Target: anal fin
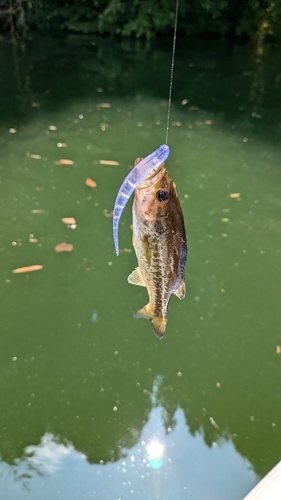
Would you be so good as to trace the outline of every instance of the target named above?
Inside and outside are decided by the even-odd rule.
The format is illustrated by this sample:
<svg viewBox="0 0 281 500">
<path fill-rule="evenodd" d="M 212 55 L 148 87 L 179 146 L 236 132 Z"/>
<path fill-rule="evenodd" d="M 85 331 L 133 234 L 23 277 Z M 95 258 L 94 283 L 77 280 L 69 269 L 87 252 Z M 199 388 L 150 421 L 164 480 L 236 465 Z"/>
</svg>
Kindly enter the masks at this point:
<svg viewBox="0 0 281 500">
<path fill-rule="evenodd" d="M 154 315 L 152 311 L 149 302 L 147 305 L 140 309 L 136 312 L 134 314 L 135 317 L 139 318 L 150 319 L 150 320 L 154 318 Z"/>
</svg>

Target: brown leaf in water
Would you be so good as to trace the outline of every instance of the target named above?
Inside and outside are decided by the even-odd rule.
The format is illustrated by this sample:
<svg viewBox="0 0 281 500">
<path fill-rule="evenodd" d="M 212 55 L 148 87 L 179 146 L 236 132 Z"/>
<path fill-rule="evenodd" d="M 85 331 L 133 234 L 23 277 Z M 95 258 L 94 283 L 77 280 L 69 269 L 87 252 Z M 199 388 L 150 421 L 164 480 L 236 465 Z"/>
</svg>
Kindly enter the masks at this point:
<svg viewBox="0 0 281 500">
<path fill-rule="evenodd" d="M 73 249 L 73 245 L 69 243 L 63 242 L 55 246 L 55 250 L 57 253 L 64 252 L 71 252 Z"/>
<path fill-rule="evenodd" d="M 69 159 L 61 159 L 55 162 L 58 165 L 73 165 L 74 163 L 75 162 Z"/>
<path fill-rule="evenodd" d="M 118 161 L 108 160 L 99 160 L 99 164 L 103 165 L 118 166 L 119 166 L 119 162 Z"/>
<path fill-rule="evenodd" d="M 112 217 L 113 215 L 113 210 L 110 212 L 109 213 L 107 209 L 104 209 L 103 212 L 104 216 L 108 218 Z"/>
<path fill-rule="evenodd" d="M 65 224 L 69 225 L 76 224 L 76 222 L 75 218 L 71 217 L 65 217 L 60 220 Z"/>
<path fill-rule="evenodd" d="M 97 187 L 97 183 L 93 180 L 91 178 L 87 178 L 85 182 L 85 184 L 89 187 L 93 188 Z"/>
<path fill-rule="evenodd" d="M 28 157 L 35 159 L 41 159 L 42 158 L 41 155 L 35 154 L 29 154 Z"/>
<path fill-rule="evenodd" d="M 12 272 L 15 274 L 31 272 L 40 270 L 44 267 L 41 265 L 30 265 L 32 266 L 28 266 L 14 269 Z"/>
<path fill-rule="evenodd" d="M 111 106 L 111 104 L 109 103 L 99 103 L 98 106 L 98 108 L 110 108 Z"/>
</svg>

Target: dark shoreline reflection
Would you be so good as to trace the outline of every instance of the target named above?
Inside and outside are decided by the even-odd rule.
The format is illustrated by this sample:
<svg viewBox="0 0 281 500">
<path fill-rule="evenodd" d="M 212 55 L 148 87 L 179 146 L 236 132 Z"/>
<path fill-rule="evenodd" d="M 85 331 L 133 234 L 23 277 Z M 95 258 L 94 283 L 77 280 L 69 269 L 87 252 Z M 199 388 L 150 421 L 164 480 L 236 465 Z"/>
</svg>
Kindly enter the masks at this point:
<svg viewBox="0 0 281 500">
<path fill-rule="evenodd" d="M 89 99 L 102 88 L 102 92 L 99 96 L 108 99 L 112 96 L 130 99 L 137 96 L 158 98 L 167 101 L 171 53 L 170 40 L 166 38 L 156 40 L 153 44 L 148 46 L 138 41 L 113 39 L 105 37 L 69 35 L 65 37 L 53 38 L 41 38 L 36 36 L 28 43 L 25 52 L 14 47 L 0 46 L 2 65 L 0 88 L 1 123 L 25 123 L 43 112 L 57 111 L 66 106 L 74 99 Z M 280 140 L 280 107 L 281 65 L 278 46 L 253 42 L 245 45 L 214 39 L 207 40 L 195 37 L 178 39 L 174 78 L 173 95 L 173 105 L 182 110 L 181 101 L 187 97 L 188 103 L 183 109 L 194 117 L 194 109 L 190 114 L 189 107 L 198 107 L 197 116 L 206 111 L 223 119 L 235 130 L 263 136 L 263 140 Z"/>
</svg>

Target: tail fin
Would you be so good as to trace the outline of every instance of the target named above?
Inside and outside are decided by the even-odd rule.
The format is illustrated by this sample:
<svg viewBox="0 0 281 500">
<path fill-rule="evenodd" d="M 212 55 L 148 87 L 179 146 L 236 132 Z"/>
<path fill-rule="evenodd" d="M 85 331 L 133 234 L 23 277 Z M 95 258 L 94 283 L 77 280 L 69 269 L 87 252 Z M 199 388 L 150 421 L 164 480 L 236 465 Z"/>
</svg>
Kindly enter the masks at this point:
<svg viewBox="0 0 281 500">
<path fill-rule="evenodd" d="M 152 326 L 155 333 L 160 340 L 164 335 L 166 329 L 167 319 L 168 318 L 162 317 L 154 317 L 152 320 Z"/>
<path fill-rule="evenodd" d="M 167 319 L 166 317 L 155 317 L 151 308 L 150 303 L 147 304 L 147 305 L 140 309 L 133 315 L 138 318 L 143 318 L 151 320 L 152 324 L 152 327 L 157 337 L 160 339 L 162 338 L 164 334 L 166 329 Z"/>
</svg>

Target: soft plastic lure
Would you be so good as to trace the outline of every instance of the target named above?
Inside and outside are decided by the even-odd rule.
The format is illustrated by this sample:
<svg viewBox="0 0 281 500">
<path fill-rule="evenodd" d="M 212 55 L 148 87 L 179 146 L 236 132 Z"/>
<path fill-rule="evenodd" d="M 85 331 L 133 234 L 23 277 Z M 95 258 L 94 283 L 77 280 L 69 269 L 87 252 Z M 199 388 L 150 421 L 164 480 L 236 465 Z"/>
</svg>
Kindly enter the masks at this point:
<svg viewBox="0 0 281 500">
<path fill-rule="evenodd" d="M 166 145 L 161 145 L 158 149 L 143 159 L 133 168 L 125 179 L 120 188 L 117 195 L 114 207 L 113 218 L 113 234 L 116 253 L 119 256 L 118 235 L 118 229 L 121 216 L 125 206 L 131 195 L 138 185 L 152 170 L 156 169 L 168 158 L 170 151 L 169 147 Z"/>
</svg>

